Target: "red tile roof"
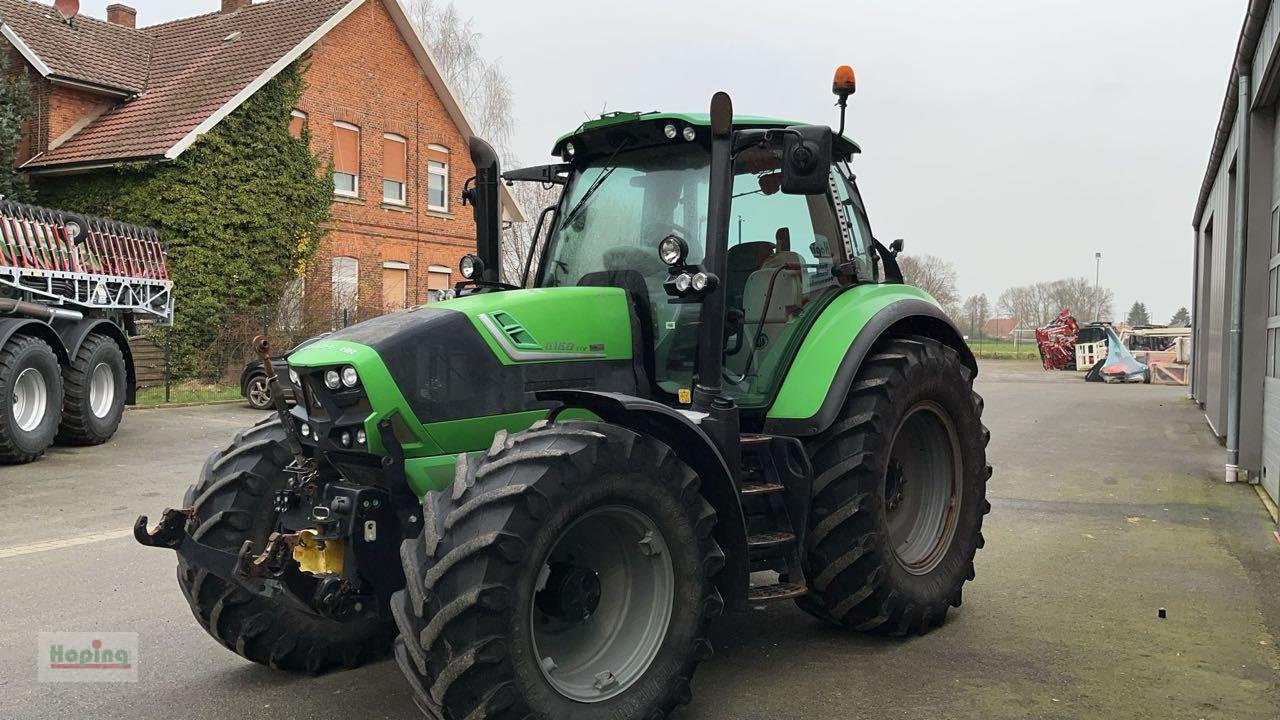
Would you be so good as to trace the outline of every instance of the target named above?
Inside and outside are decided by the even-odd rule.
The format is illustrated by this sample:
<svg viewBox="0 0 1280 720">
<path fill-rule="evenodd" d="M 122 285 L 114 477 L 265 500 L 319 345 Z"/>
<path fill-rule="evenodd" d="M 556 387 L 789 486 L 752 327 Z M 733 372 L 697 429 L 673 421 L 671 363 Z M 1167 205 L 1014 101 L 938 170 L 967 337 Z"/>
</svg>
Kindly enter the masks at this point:
<svg viewBox="0 0 1280 720">
<path fill-rule="evenodd" d="M 127 45 L 149 47 L 150 55 L 145 84 L 139 95 L 109 110 L 63 144 L 23 165 L 28 170 L 164 156 L 211 118 L 309 38 L 349 6 L 361 4 L 364 0 L 267 0 L 227 14 L 218 12 L 135 30 L 122 28 Z M 23 23 L 13 29 L 43 60 L 55 39 L 64 52 L 71 41 L 75 56 L 86 55 L 84 43 L 59 30 L 42 36 L 34 43 L 21 33 L 42 25 L 26 23 L 29 14 L 22 14 Z M 0 0 L 0 9 L 18 5 L 43 9 L 53 15 L 53 9 L 23 0 Z M 96 32 L 110 24 L 79 18 L 73 31 L 93 26 Z"/>
<path fill-rule="evenodd" d="M 51 76 L 132 93 L 146 88 L 153 39 L 146 33 L 85 16 L 79 16 L 69 23 L 62 19 L 52 6 L 23 0 L 0 0 L 0 18 L 47 67 Z"/>
</svg>

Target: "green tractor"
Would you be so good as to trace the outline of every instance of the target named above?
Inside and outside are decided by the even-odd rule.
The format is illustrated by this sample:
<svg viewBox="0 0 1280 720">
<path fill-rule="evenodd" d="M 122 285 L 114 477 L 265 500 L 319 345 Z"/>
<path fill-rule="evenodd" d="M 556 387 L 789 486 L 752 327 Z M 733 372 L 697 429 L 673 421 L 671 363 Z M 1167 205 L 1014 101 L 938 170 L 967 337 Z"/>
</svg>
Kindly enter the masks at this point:
<svg viewBox="0 0 1280 720">
<path fill-rule="evenodd" d="M 921 633 L 941 624 L 974 572 L 989 479 L 982 400 L 972 391 L 977 365 L 958 331 L 928 294 L 903 284 L 896 253 L 874 239 L 849 163 L 860 148 L 843 135 L 845 100 L 853 91 L 852 72 L 842 67 L 835 86 L 841 110 L 840 129 L 734 115 L 728 95 L 717 93 L 707 114 L 615 113 L 584 124 L 553 146 L 563 162 L 501 174 L 492 148 L 475 138 L 470 149 L 478 173 L 463 192 L 476 217 L 478 252 L 463 259 L 457 298 L 383 316 L 328 335 L 288 355 L 289 379 L 271 378 L 296 387 L 298 403 L 238 435 L 227 449 L 210 456 L 179 510 L 168 510 L 154 530 L 140 517 L 134 533 L 142 544 L 177 550 L 179 584 L 199 622 L 214 638 L 244 658 L 276 668 L 313 673 L 353 667 L 392 649 L 422 711 L 432 718 L 662 718 L 689 699 L 692 673 L 712 652 L 707 626 L 718 614 L 785 600 L 843 629 L 899 635 Z M 501 182 L 536 182 L 563 187 L 557 204 L 543 211 L 524 277 L 509 285 L 499 277 Z"/>
</svg>

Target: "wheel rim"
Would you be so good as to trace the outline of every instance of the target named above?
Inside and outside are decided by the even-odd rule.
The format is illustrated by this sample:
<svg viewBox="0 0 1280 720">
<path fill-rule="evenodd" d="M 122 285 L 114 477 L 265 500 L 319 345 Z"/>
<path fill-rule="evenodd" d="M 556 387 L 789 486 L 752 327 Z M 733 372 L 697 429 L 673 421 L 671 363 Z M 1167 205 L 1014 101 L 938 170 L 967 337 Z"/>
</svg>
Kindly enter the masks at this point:
<svg viewBox="0 0 1280 720">
<path fill-rule="evenodd" d="M 898 563 L 910 573 L 924 575 L 935 569 L 945 556 L 954 536 L 961 502 L 961 456 L 957 433 L 947 413 L 935 403 L 923 402 L 913 407 L 904 418 L 895 435 L 884 484 L 884 490 L 889 537 Z"/>
<path fill-rule="evenodd" d="M 110 412 L 115 398 L 115 385 L 114 374 L 110 366 L 106 363 L 98 363 L 91 372 L 89 398 L 90 408 L 94 416 L 98 418 L 105 418 Z"/>
<path fill-rule="evenodd" d="M 271 402 L 271 398 L 269 388 L 265 379 L 259 378 L 255 378 L 250 384 L 248 393 L 250 402 L 256 406 L 261 407 L 265 406 Z"/>
<path fill-rule="evenodd" d="M 664 537 L 652 519 L 638 510 L 620 505 L 597 508 L 577 519 L 561 533 L 541 567 L 530 612 L 533 646 L 544 678 L 559 693 L 572 700 L 586 703 L 601 702 L 624 692 L 644 675 L 659 651 L 670 623 L 675 593 L 674 567 Z"/>
<path fill-rule="evenodd" d="M 47 385 L 43 375 L 37 368 L 27 368 L 19 374 L 15 383 L 11 405 L 15 423 L 20 430 L 27 432 L 35 430 L 42 422 L 46 413 L 48 401 Z"/>
</svg>

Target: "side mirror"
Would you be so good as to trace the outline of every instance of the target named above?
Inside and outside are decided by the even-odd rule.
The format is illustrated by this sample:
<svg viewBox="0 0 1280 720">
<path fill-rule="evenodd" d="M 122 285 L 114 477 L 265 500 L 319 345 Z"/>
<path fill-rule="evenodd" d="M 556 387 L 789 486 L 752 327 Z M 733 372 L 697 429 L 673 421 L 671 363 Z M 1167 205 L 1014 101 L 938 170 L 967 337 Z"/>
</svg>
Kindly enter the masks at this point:
<svg viewBox="0 0 1280 720">
<path fill-rule="evenodd" d="M 905 248 L 905 241 L 900 238 L 891 242 L 889 249 L 892 255 L 896 258 Z"/>
<path fill-rule="evenodd" d="M 798 195 L 822 194 L 828 192 L 833 150 L 833 133 L 830 127 L 806 125 L 789 127 L 784 130 L 781 191 L 785 194 Z"/>
</svg>

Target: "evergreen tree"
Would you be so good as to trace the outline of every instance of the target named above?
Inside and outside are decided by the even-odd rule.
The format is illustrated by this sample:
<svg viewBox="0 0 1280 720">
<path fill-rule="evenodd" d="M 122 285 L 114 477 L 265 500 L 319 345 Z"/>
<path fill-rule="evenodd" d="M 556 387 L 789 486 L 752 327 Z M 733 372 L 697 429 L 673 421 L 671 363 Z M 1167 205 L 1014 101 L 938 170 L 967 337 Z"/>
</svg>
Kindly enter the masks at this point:
<svg viewBox="0 0 1280 720">
<path fill-rule="evenodd" d="M 1127 322 L 1130 326 L 1150 325 L 1151 322 L 1148 311 L 1144 303 L 1140 302 L 1135 302 L 1128 313 Z"/>
</svg>

